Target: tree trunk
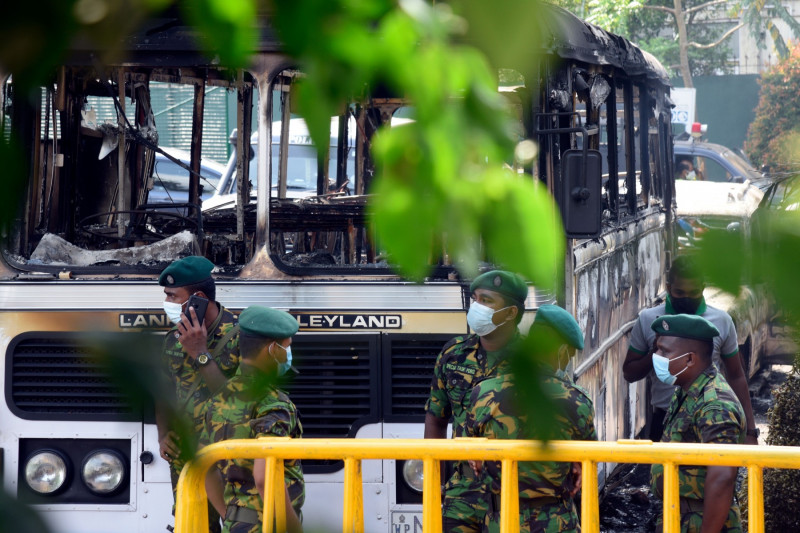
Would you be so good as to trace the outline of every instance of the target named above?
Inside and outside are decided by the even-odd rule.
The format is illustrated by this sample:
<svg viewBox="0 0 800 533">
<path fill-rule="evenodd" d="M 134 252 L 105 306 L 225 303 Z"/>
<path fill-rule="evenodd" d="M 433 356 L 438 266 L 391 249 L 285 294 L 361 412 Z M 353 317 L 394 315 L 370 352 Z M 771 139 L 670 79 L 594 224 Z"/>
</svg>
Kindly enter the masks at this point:
<svg viewBox="0 0 800 533">
<path fill-rule="evenodd" d="M 693 84 L 688 57 L 688 40 L 685 16 L 682 7 L 682 0 L 674 0 L 674 16 L 678 32 L 679 44 L 680 69 L 685 88 L 692 88 Z"/>
</svg>

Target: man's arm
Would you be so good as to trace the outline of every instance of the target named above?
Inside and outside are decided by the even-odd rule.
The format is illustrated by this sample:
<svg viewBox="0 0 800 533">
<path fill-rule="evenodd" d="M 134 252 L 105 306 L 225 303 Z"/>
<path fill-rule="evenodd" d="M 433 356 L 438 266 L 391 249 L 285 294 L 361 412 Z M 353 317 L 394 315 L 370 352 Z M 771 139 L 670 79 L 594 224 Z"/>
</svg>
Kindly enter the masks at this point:
<svg viewBox="0 0 800 533">
<path fill-rule="evenodd" d="M 169 420 L 167 414 L 168 410 L 162 403 L 157 401 L 155 410 L 159 449 L 159 454 L 165 461 L 170 462 L 174 459 L 179 457 L 180 451 L 176 440 L 177 436 L 174 432 L 169 429 Z"/>
<path fill-rule="evenodd" d="M 447 434 L 448 419 L 438 417 L 427 411 L 426 415 L 424 429 L 424 438 L 435 438 L 442 439 L 446 438 Z"/>
<path fill-rule="evenodd" d="M 205 486 L 209 502 L 212 504 L 220 516 L 224 519 L 226 512 L 226 507 L 224 501 L 224 488 L 219 471 L 215 465 L 212 465 L 207 472 L 205 480 Z"/>
<path fill-rule="evenodd" d="M 188 356 L 191 363 L 194 363 L 199 354 L 208 351 L 207 340 L 208 333 L 204 323 L 197 324 L 197 318 L 194 308 L 190 307 L 189 312 L 191 316 L 191 323 L 184 314 L 177 327 L 181 344 Z M 213 358 L 208 364 L 198 367 L 198 373 L 212 392 L 217 390 L 227 383 L 227 379 Z"/>
<path fill-rule="evenodd" d="M 733 495 L 737 471 L 736 467 L 708 466 L 705 483 L 703 518 L 701 530 L 702 533 L 718 533 L 722 528 L 726 520 L 733 501 Z"/>
<path fill-rule="evenodd" d="M 739 351 L 735 355 L 722 358 L 725 367 L 725 371 L 729 384 L 739 400 L 745 413 L 747 431 L 752 430 L 756 428 L 750 397 L 748 383 L 743 368 L 741 357 Z M 746 435 L 745 440 L 745 444 L 758 445 L 757 437 Z"/>
<path fill-rule="evenodd" d="M 644 324 L 644 320 L 641 314 L 632 328 L 627 353 L 622 368 L 624 377 L 627 382 L 632 383 L 640 380 L 646 377 L 652 368 L 652 347 L 654 335 L 649 335 L 650 331 L 649 324 Z"/>
<path fill-rule="evenodd" d="M 624 377 L 627 382 L 632 383 L 640 380 L 646 377 L 652 368 L 652 352 L 648 351 L 646 354 L 642 354 L 629 347 L 622 368 Z"/>
<path fill-rule="evenodd" d="M 298 517 L 291 503 L 291 499 L 288 492 L 288 487 L 284 486 L 285 492 L 285 512 L 287 529 L 288 533 L 302 533 L 302 526 Z M 265 459 L 255 459 L 254 463 L 253 474 L 256 487 L 263 501 L 265 497 Z"/>
</svg>

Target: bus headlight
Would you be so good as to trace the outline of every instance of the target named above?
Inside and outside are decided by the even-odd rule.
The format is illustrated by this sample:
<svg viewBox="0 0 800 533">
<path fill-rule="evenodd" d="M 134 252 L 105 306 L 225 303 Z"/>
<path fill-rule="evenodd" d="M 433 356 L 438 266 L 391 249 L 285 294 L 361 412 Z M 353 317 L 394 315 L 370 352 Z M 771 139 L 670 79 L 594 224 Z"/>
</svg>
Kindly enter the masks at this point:
<svg viewBox="0 0 800 533">
<path fill-rule="evenodd" d="M 51 494 L 59 490 L 65 483 L 67 476 L 67 465 L 63 456 L 56 452 L 52 451 L 42 451 L 35 454 L 29 458 L 25 466 L 25 480 L 28 486 L 34 491 L 40 494 Z"/>
<path fill-rule="evenodd" d="M 109 494 L 119 488 L 123 481 L 125 476 L 125 467 L 123 459 L 118 453 L 111 450 L 98 450 L 89 455 L 83 463 L 81 474 L 84 484 L 93 492 L 99 494 Z"/>
<path fill-rule="evenodd" d="M 423 493 L 423 461 L 419 460 L 409 460 L 404 463 L 402 471 L 404 480 L 410 488 L 419 493 Z"/>
</svg>

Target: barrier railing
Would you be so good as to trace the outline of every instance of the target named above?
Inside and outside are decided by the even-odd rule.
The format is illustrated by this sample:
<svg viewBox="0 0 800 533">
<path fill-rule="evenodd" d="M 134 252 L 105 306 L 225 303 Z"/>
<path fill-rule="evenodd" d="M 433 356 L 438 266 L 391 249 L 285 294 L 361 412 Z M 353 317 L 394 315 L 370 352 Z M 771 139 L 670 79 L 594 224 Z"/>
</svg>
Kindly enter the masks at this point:
<svg viewBox="0 0 800 533">
<path fill-rule="evenodd" d="M 364 533 L 364 521 L 361 466 L 363 460 L 422 460 L 424 465 L 423 516 L 423 533 L 441 533 L 440 460 L 465 460 L 500 461 L 502 465 L 500 520 L 501 533 L 519 533 L 518 462 L 523 461 L 581 462 L 582 468 L 581 524 L 583 533 L 599 533 L 599 514 L 597 464 L 605 462 L 664 464 L 664 531 L 670 533 L 680 532 L 680 511 L 678 485 L 678 466 L 684 465 L 744 466 L 748 468 L 748 520 L 750 533 L 764 533 L 763 498 L 763 467 L 800 469 L 800 447 L 769 447 L 763 446 L 661 443 L 646 441 L 590 442 L 580 441 L 555 441 L 545 444 L 534 441 L 474 439 L 457 439 L 457 446 L 450 440 L 398 439 L 309 439 L 264 438 L 256 440 L 233 440 L 216 443 L 202 449 L 181 473 L 177 491 L 176 533 L 195 533 L 207 530 L 207 498 L 204 483 L 206 472 L 211 465 L 222 459 L 266 458 L 266 481 L 263 532 L 285 531 L 285 516 L 283 459 L 332 459 L 345 461 L 344 486 L 343 533 Z"/>
</svg>

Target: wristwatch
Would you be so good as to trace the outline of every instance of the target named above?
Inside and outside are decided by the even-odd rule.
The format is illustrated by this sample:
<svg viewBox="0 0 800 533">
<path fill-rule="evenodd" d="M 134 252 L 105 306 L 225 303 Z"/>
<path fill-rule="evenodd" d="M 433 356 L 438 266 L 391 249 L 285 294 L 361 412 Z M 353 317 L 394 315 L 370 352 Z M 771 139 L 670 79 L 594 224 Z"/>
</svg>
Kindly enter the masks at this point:
<svg viewBox="0 0 800 533">
<path fill-rule="evenodd" d="M 192 365 L 194 369 L 208 365 L 211 360 L 211 355 L 207 352 L 201 352 L 195 359 Z"/>
<path fill-rule="evenodd" d="M 746 435 L 749 436 L 753 437 L 758 438 L 760 434 L 760 429 L 758 428 L 752 428 L 754 429 L 749 429 L 746 431 Z"/>
</svg>

